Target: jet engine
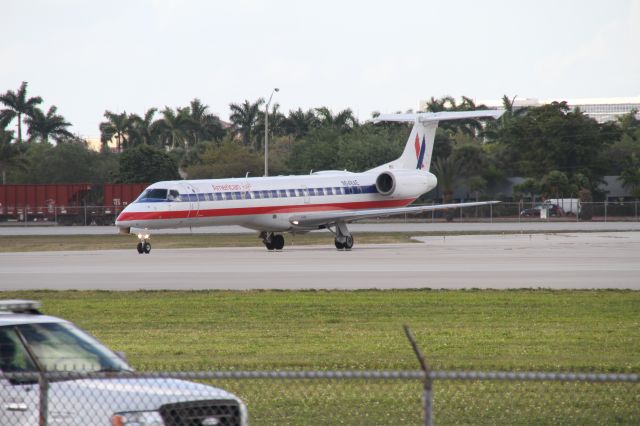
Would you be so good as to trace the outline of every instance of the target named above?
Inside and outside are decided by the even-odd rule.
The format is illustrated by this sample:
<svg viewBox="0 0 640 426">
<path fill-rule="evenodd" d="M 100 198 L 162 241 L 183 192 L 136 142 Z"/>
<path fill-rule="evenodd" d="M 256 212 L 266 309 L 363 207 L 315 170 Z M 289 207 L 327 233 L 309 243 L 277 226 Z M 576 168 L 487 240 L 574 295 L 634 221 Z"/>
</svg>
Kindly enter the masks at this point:
<svg viewBox="0 0 640 426">
<path fill-rule="evenodd" d="M 415 169 L 417 170 L 390 170 L 380 173 L 376 179 L 375 184 L 377 192 L 382 195 L 389 196 L 393 198 L 416 197 L 433 189 L 437 184 L 437 178 L 431 173 Z"/>
</svg>

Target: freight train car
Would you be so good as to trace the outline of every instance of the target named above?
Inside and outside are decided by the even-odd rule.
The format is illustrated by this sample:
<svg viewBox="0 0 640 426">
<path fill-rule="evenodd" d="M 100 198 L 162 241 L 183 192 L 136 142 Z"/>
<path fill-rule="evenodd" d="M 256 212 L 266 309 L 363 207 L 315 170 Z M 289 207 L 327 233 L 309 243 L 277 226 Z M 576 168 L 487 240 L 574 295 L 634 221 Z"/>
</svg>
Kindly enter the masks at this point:
<svg viewBox="0 0 640 426">
<path fill-rule="evenodd" d="M 97 184 L 83 183 L 81 184 L 16 184 L 0 185 L 0 221 L 35 222 L 50 222 L 67 225 L 78 224 L 89 224 L 106 225 L 113 224 L 118 213 L 141 193 L 148 184 Z"/>
</svg>

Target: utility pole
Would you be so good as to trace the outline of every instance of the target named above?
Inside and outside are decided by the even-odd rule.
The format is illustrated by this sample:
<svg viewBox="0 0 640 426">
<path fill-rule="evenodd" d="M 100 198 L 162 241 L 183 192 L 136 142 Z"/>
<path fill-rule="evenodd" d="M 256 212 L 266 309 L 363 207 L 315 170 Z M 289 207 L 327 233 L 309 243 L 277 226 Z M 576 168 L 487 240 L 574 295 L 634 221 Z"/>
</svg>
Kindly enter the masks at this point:
<svg viewBox="0 0 640 426">
<path fill-rule="evenodd" d="M 264 160 L 265 161 L 264 168 L 264 176 L 268 176 L 268 125 L 269 107 L 273 96 L 275 92 L 279 92 L 279 88 L 274 88 L 272 91 L 268 101 L 266 105 L 265 114 L 265 133 L 264 137 L 265 137 L 264 145 L 265 149 Z"/>
</svg>

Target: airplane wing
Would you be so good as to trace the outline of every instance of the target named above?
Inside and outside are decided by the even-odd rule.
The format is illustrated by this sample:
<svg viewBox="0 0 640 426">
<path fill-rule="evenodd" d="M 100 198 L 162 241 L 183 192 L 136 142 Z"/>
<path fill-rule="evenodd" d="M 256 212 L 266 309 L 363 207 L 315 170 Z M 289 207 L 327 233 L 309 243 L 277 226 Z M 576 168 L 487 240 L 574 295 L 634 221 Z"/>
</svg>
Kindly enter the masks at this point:
<svg viewBox="0 0 640 426">
<path fill-rule="evenodd" d="M 450 209 L 455 208 L 481 206 L 500 203 L 500 201 L 488 201 L 484 202 L 479 202 L 444 204 L 425 206 L 419 206 L 395 208 L 383 209 L 357 210 L 335 211 L 303 214 L 292 216 L 288 221 L 296 227 L 305 228 L 315 227 L 323 225 L 329 226 L 339 222 L 350 222 L 368 218 L 382 217 L 399 214 L 414 214 L 429 211 Z"/>
</svg>

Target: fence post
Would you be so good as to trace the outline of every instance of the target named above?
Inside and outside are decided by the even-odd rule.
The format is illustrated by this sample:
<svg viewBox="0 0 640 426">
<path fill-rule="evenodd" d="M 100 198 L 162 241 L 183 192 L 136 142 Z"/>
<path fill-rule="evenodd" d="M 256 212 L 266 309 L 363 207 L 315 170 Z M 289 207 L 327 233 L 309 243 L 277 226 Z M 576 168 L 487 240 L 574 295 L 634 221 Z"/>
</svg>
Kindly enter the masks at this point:
<svg viewBox="0 0 640 426">
<path fill-rule="evenodd" d="M 48 393 L 49 385 L 46 377 L 44 372 L 41 372 L 39 376 L 39 426 L 47 426 L 48 422 Z"/>
<path fill-rule="evenodd" d="M 421 367 L 421 369 L 424 373 L 423 392 L 423 396 L 422 400 L 423 404 L 424 426 L 434 426 L 433 415 L 433 403 L 432 380 L 430 376 L 431 370 L 426 361 L 410 329 L 407 325 L 403 326 L 406 335 L 417 357 Z"/>
<path fill-rule="evenodd" d="M 605 199 L 604 206 L 604 218 L 605 224 L 607 221 L 607 210 L 608 200 Z"/>
</svg>

